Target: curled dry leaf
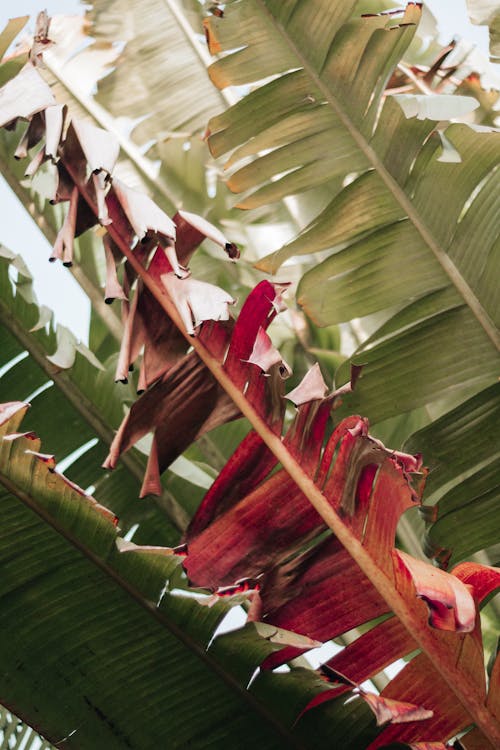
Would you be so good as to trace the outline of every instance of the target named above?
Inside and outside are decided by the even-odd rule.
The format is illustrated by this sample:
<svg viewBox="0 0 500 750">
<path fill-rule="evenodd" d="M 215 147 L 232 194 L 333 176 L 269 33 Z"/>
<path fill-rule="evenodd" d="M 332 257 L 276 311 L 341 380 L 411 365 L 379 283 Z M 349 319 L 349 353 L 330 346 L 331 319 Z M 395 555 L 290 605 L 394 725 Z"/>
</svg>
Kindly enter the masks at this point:
<svg viewBox="0 0 500 750">
<path fill-rule="evenodd" d="M 127 300 L 127 297 L 121 285 L 118 280 L 114 256 L 110 246 L 111 241 L 109 237 L 105 236 L 103 240 L 106 264 L 106 282 L 104 296 L 105 303 L 109 304 L 115 299 Z"/>
<path fill-rule="evenodd" d="M 95 126 L 84 120 L 73 118 L 72 123 L 91 172 L 98 172 L 103 171 L 108 174 L 112 174 L 118 158 L 120 147 L 118 140 L 114 135 L 103 129 Z M 118 185 L 123 187 L 122 182 Z"/>
<path fill-rule="evenodd" d="M 66 105 L 61 105 L 57 104 L 45 109 L 45 127 L 46 139 L 45 150 L 46 156 L 56 160 L 58 156 L 58 149 L 63 133 L 65 119 L 67 111 Z"/>
<path fill-rule="evenodd" d="M 37 451 L 30 450 L 26 450 L 25 453 L 33 456 L 43 463 L 47 467 L 49 471 L 54 472 L 56 467 L 55 455 L 51 454 L 44 454 Z"/>
<path fill-rule="evenodd" d="M 268 373 L 272 366 L 279 365 L 279 369 L 280 375 L 284 378 L 289 377 L 292 373 L 291 369 L 287 363 L 282 359 L 278 350 L 274 347 L 270 338 L 264 329 L 260 327 L 257 334 L 252 352 L 247 362 L 258 366 L 264 373 Z"/>
<path fill-rule="evenodd" d="M 290 400 L 297 406 L 313 400 L 323 399 L 328 391 L 328 388 L 324 380 L 318 363 L 315 363 L 306 374 L 300 384 L 293 390 L 286 394 L 286 398 Z"/>
<path fill-rule="evenodd" d="M 228 255 L 231 260 L 235 260 L 239 258 L 240 254 L 236 245 L 228 240 L 220 230 L 205 219 L 197 215 L 187 211 L 179 210 L 178 214 L 201 233 L 222 247 Z"/>
<path fill-rule="evenodd" d="M 61 228 L 58 233 L 49 261 L 53 262 L 58 259 L 62 261 L 65 266 L 70 267 L 73 262 L 73 248 L 77 219 L 77 212 L 79 197 L 78 187 L 75 185 L 72 190 L 68 212 Z"/>
<path fill-rule="evenodd" d="M 30 404 L 24 402 L 18 401 L 11 402 L 0 403 L 0 426 L 9 421 L 15 415 L 22 411 L 24 415 L 24 412 L 29 408 Z M 20 419 L 17 421 L 20 423 Z"/>
<path fill-rule="evenodd" d="M 18 118 L 30 119 L 35 113 L 39 112 L 56 103 L 50 87 L 41 77 L 32 64 L 28 63 L 16 77 L 12 79 L 0 89 L 0 128 Z"/>
<path fill-rule="evenodd" d="M 410 703 L 388 699 L 376 694 L 360 690 L 360 694 L 376 716 L 378 727 L 388 722 L 394 724 L 416 721 L 427 719 L 433 717 L 433 711 L 424 708 Z"/>
<path fill-rule="evenodd" d="M 476 617 L 476 609 L 473 597 L 468 587 L 455 576 L 437 568 L 428 563 L 418 560 L 399 550 L 395 550 L 394 554 L 403 564 L 411 576 L 417 595 L 427 603 L 430 611 L 430 624 L 439 629 L 469 633 L 474 629 Z"/>
<path fill-rule="evenodd" d="M 32 47 L 30 51 L 30 59 L 33 65 L 38 66 L 43 64 L 43 54 L 48 47 L 52 46 L 53 42 L 49 37 L 49 32 L 51 19 L 45 10 L 39 12 L 36 19 L 35 30 Z"/>
<path fill-rule="evenodd" d="M 179 279 L 172 273 L 161 275 L 161 280 L 172 299 L 177 309 L 188 334 L 195 335 L 195 329 L 204 321 L 210 320 L 219 321 L 229 319 L 229 305 L 233 305 L 236 301 L 224 290 L 214 285 L 191 278 Z"/>
<path fill-rule="evenodd" d="M 29 150 L 39 143 L 43 137 L 45 129 L 43 118 L 41 113 L 36 113 L 31 119 L 27 128 L 21 139 L 14 153 L 14 157 L 17 159 L 22 159 L 27 157 Z"/>
<path fill-rule="evenodd" d="M 154 201 L 146 195 L 134 189 L 129 187 L 119 180 L 113 179 L 113 189 L 131 225 L 139 240 L 143 240 L 148 233 L 160 234 L 175 241 L 176 234 L 175 227 L 173 222 L 162 209 L 160 209 Z"/>
</svg>

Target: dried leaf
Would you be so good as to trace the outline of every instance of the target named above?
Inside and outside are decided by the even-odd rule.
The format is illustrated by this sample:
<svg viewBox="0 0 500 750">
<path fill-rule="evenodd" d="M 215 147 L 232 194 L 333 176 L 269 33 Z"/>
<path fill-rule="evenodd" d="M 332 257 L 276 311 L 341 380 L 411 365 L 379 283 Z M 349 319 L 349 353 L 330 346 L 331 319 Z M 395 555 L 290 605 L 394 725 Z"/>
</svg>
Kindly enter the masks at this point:
<svg viewBox="0 0 500 750">
<path fill-rule="evenodd" d="M 19 414 L 19 412 L 23 412 L 19 416 L 18 423 L 20 423 L 22 417 L 30 405 L 28 403 L 17 401 L 12 402 L 0 403 L 0 425 L 2 425 L 9 421 L 15 414 Z"/>
<path fill-rule="evenodd" d="M 95 126 L 85 120 L 73 118 L 72 123 L 91 172 L 98 172 L 103 171 L 109 175 L 113 172 L 119 154 L 120 146 L 116 137 L 111 133 L 106 130 Z M 118 185 L 118 191 L 123 190 L 123 186 L 121 182 Z M 135 232 L 140 236 L 140 232 Z M 124 188 L 130 191 L 130 188 Z"/>
<path fill-rule="evenodd" d="M 78 186 L 74 185 L 71 195 L 69 208 L 62 226 L 58 233 L 49 261 L 53 262 L 57 259 L 62 260 L 65 266 L 70 267 L 73 262 L 73 249 L 76 227 L 79 196 Z"/>
<path fill-rule="evenodd" d="M 424 708 L 410 703 L 388 699 L 376 694 L 360 690 L 360 694 L 376 716 L 378 726 L 388 723 L 397 724 L 408 722 L 424 720 L 433 717 L 433 711 Z"/>
<path fill-rule="evenodd" d="M 45 10 L 39 12 L 36 19 L 34 39 L 33 40 L 33 45 L 30 52 L 30 59 L 33 65 L 42 65 L 43 52 L 54 43 L 48 37 L 51 19 Z"/>
<path fill-rule="evenodd" d="M 195 335 L 195 330 L 203 321 L 212 320 L 217 321 L 230 319 L 228 305 L 233 305 L 236 301 L 224 290 L 214 285 L 191 278 L 179 279 L 172 273 L 161 275 L 161 280 L 173 301 L 177 309 L 188 334 Z"/>
<path fill-rule="evenodd" d="M 103 243 L 104 247 L 106 264 L 106 284 L 104 294 L 105 303 L 109 304 L 115 299 L 127 299 L 123 289 L 118 280 L 114 256 L 110 246 L 111 240 L 107 235 L 103 239 Z"/>
<path fill-rule="evenodd" d="M 222 247 L 232 260 L 238 259 L 240 255 L 239 251 L 235 244 L 230 242 L 221 231 L 205 219 L 195 214 L 183 210 L 179 210 L 178 214 L 185 221 L 190 224 L 206 237 Z"/>
<path fill-rule="evenodd" d="M 50 87 L 41 77 L 30 62 L 11 80 L 0 89 L 0 128 L 19 117 L 29 119 L 35 114 L 56 103 Z"/>
<path fill-rule="evenodd" d="M 46 140 L 45 151 L 47 156 L 55 160 L 58 158 L 58 149 L 62 136 L 67 109 L 66 105 L 54 105 L 45 109 L 45 118 Z"/>
<path fill-rule="evenodd" d="M 286 394 L 286 398 L 290 400 L 297 406 L 315 400 L 324 398 L 328 390 L 328 388 L 325 383 L 318 363 L 315 363 L 308 371 L 299 385 L 293 390 Z"/>
<path fill-rule="evenodd" d="M 164 211 L 157 206 L 151 198 L 144 194 L 127 186 L 121 181 L 113 179 L 113 189 L 133 229 L 139 240 L 143 240 L 149 233 L 157 234 L 175 240 L 176 233 L 173 221 L 166 215 Z"/>
<path fill-rule="evenodd" d="M 257 365 L 264 373 L 268 373 L 271 368 L 275 365 L 279 365 L 279 371 L 282 377 L 289 377 L 292 373 L 291 369 L 287 363 L 282 359 L 280 353 L 273 345 L 269 336 L 262 327 L 259 327 L 252 352 L 247 362 Z"/>
<path fill-rule="evenodd" d="M 220 388 L 196 354 L 192 352 L 183 357 L 180 361 L 167 371 L 164 377 L 153 386 L 136 401 L 123 421 L 111 445 L 109 454 L 103 466 L 110 469 L 115 467 L 120 455 L 131 447 L 139 440 L 150 432 L 155 432 L 158 465 L 160 473 L 199 436 L 209 429 L 239 416 L 239 412 L 232 402 Z M 150 465 L 151 477 L 156 473 L 155 456 Z"/>
<path fill-rule="evenodd" d="M 474 629 L 476 617 L 476 610 L 473 598 L 467 586 L 455 576 L 445 572 L 425 562 L 418 560 L 399 550 L 395 550 L 394 554 L 403 564 L 409 572 L 413 581 L 417 594 L 429 605 L 430 615 L 430 624 L 439 629 L 469 633 Z"/>
</svg>

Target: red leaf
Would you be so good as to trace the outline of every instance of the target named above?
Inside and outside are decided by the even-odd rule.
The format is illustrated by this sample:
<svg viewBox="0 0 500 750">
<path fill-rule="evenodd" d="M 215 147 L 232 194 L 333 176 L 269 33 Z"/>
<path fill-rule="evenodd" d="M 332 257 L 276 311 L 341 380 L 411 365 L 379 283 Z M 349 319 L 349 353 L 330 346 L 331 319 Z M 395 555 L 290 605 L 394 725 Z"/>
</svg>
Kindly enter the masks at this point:
<svg viewBox="0 0 500 750">
<path fill-rule="evenodd" d="M 243 306 L 236 322 L 224 366 L 227 373 L 238 387 L 243 388 L 248 377 L 248 367 L 244 364 L 250 357 L 260 328 L 266 329 L 281 307 L 281 293 L 286 285 L 274 285 L 266 281 L 261 281 L 250 293 Z"/>
<path fill-rule="evenodd" d="M 479 563 L 465 562 L 454 567 L 450 574 L 456 577 L 466 585 L 472 588 L 472 593 L 476 602 L 480 603 L 493 592 L 500 588 L 500 568 L 478 564 Z"/>
<path fill-rule="evenodd" d="M 276 459 L 256 432 L 252 430 L 240 444 L 223 468 L 203 499 L 192 520 L 188 530 L 187 540 L 191 540 L 201 532 L 218 515 L 227 510 L 240 499 L 252 491 L 269 473 L 276 464 Z"/>
<path fill-rule="evenodd" d="M 290 562 L 278 567 L 263 577 L 261 584 L 262 611 L 266 621 L 286 629 L 302 633 L 321 641 L 326 641 L 336 637 L 369 620 L 388 612 L 387 605 L 358 567 L 351 557 L 335 538 L 330 537 L 319 545 Z M 262 666 L 270 669 L 296 657 L 298 652 L 284 651 L 278 655 L 271 655 Z M 357 606 L 361 600 L 364 606 Z"/>
<path fill-rule="evenodd" d="M 194 352 L 184 357 L 166 373 L 164 377 L 159 381 L 134 403 L 129 413 L 122 423 L 110 448 L 110 452 L 104 464 L 105 468 L 114 468 L 120 454 L 128 449 L 149 432 L 155 431 L 157 440 L 159 470 L 162 471 L 199 436 L 209 429 L 237 417 L 239 413 L 233 403 L 221 389 Z"/>
<path fill-rule="evenodd" d="M 388 726 L 370 745 L 368 750 L 375 750 L 393 742 L 405 742 L 410 743 L 427 738 L 431 740 L 435 738 L 446 739 L 452 736 L 470 723 L 470 717 L 456 697 L 454 693 L 442 680 L 439 674 L 425 655 L 421 654 L 415 657 L 389 684 L 382 692 L 382 697 L 394 700 L 406 700 L 432 707 L 433 716 L 427 720 L 424 732 L 421 726 L 409 724 L 404 726 Z"/>
</svg>

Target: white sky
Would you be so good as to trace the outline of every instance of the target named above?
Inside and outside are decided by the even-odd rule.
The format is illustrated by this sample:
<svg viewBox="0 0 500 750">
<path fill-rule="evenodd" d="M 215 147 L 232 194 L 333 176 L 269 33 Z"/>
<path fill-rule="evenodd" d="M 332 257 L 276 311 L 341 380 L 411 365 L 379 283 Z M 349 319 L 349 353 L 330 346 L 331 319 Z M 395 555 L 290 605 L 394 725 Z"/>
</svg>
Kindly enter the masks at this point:
<svg viewBox="0 0 500 750">
<path fill-rule="evenodd" d="M 0 243 L 22 256 L 33 274 L 36 293 L 40 302 L 50 307 L 55 313 L 57 320 L 67 326 L 81 339 L 86 342 L 89 316 L 89 305 L 86 297 L 67 269 L 58 263 L 48 264 L 51 249 L 46 240 L 2 178 L 0 176 Z M 487 55 L 488 31 L 486 27 L 473 26 L 469 23 L 464 0 L 428 0 L 427 4 L 437 18 L 443 43 L 449 42 L 452 37 L 462 37 L 475 44 Z M 50 15 L 76 13 L 85 5 L 77 0 L 19 0 L 14 2 L 0 0 L 0 29 L 11 16 L 35 15 L 45 7 Z"/>
</svg>

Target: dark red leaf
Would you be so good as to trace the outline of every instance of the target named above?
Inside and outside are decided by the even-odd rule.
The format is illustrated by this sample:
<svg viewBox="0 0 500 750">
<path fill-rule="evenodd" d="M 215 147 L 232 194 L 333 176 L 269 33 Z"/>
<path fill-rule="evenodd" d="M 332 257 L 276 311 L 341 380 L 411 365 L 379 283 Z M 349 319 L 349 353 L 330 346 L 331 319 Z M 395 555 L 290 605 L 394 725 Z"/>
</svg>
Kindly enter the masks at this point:
<svg viewBox="0 0 500 750">
<path fill-rule="evenodd" d="M 192 520 L 187 535 L 188 542 L 196 536 L 219 515 L 227 510 L 239 500 L 253 490 L 269 473 L 276 464 L 276 460 L 259 435 L 253 429 L 241 443 L 225 465 L 208 491 Z"/>
<path fill-rule="evenodd" d="M 243 306 L 236 322 L 224 366 L 226 371 L 233 381 L 239 388 L 243 388 L 248 377 L 248 367 L 245 363 L 250 357 L 260 328 L 266 329 L 281 308 L 281 295 L 286 285 L 274 285 L 267 281 L 262 281 L 252 290 Z"/>
<path fill-rule="evenodd" d="M 388 607 L 352 558 L 334 537 L 330 537 L 318 546 L 288 563 L 278 567 L 263 577 L 261 587 L 262 610 L 266 621 L 286 629 L 302 633 L 320 641 L 330 640 L 369 620 L 388 612 Z M 277 655 L 273 655 L 262 665 L 266 668 L 273 668 L 296 657 L 299 652 L 284 651 Z M 356 604 L 363 601 L 362 608 Z M 346 668 L 345 673 L 351 676 Z"/>
<path fill-rule="evenodd" d="M 238 410 L 209 373 L 196 354 L 192 352 L 184 357 L 166 373 L 164 377 L 159 381 L 134 403 L 129 413 L 121 425 L 110 448 L 110 452 L 104 464 L 105 468 L 114 468 L 120 454 L 128 449 L 149 432 L 155 432 L 158 449 L 158 464 L 160 473 L 197 438 L 207 430 L 239 416 Z M 150 468 L 154 473 L 156 469 L 153 461 Z"/>
</svg>

